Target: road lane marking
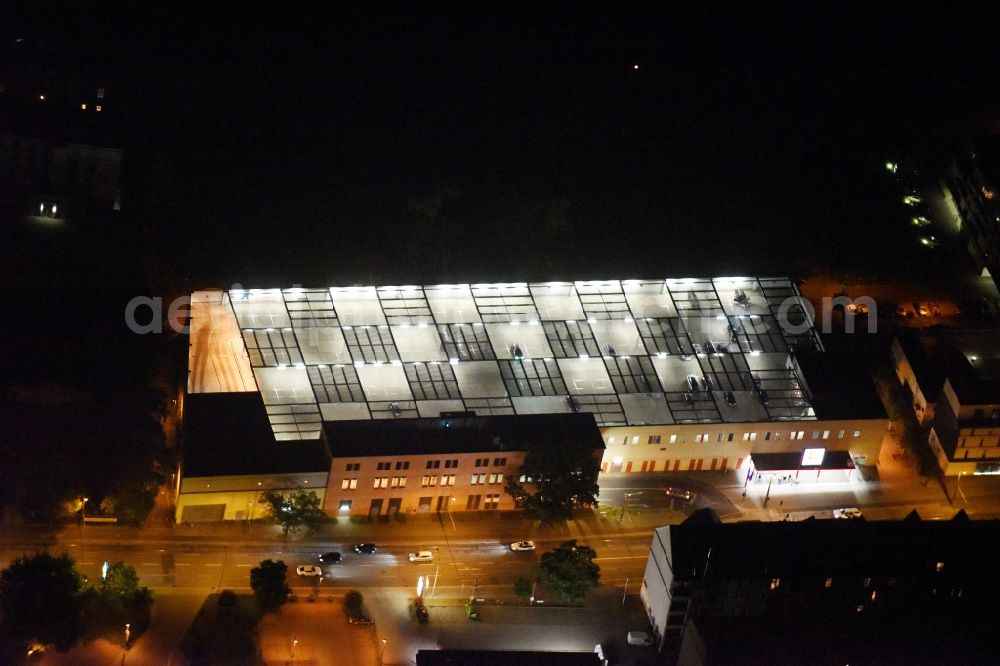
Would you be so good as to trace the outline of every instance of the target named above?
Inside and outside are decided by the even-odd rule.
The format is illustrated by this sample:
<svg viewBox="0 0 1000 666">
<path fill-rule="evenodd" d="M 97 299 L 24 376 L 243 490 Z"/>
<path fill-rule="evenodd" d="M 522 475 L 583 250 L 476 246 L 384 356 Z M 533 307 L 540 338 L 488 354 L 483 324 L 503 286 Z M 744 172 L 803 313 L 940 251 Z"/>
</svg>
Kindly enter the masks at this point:
<svg viewBox="0 0 1000 666">
<path fill-rule="evenodd" d="M 236 564 L 237 567 L 244 568 L 249 568 L 253 566 L 252 564 Z"/>
<path fill-rule="evenodd" d="M 649 555 L 637 555 L 635 556 L 628 556 L 606 557 L 598 557 L 594 558 L 595 561 L 600 560 L 610 560 L 633 559 L 646 559 Z"/>
<path fill-rule="evenodd" d="M 223 564 L 215 563 L 206 563 L 205 566 L 212 567 L 221 567 L 222 565 Z"/>
</svg>

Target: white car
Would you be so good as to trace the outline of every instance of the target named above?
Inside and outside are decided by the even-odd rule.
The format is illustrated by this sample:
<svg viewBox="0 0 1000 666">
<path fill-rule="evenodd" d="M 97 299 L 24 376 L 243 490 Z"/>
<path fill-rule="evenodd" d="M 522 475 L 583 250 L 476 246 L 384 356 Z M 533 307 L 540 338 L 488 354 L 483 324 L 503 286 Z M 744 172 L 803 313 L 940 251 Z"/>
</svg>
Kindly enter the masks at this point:
<svg viewBox="0 0 1000 666">
<path fill-rule="evenodd" d="M 433 554 L 431 551 L 423 550 L 422 551 L 412 552 L 408 554 L 408 560 L 411 562 L 431 562 L 433 559 Z"/>
<path fill-rule="evenodd" d="M 302 576 L 322 576 L 322 571 L 321 567 L 313 565 L 302 565 L 297 567 L 296 571 L 297 575 Z"/>
<path fill-rule="evenodd" d="M 841 508 L 833 510 L 833 517 L 837 519 L 848 520 L 859 519 L 863 517 L 861 510 L 855 507 L 849 508 Z"/>
<path fill-rule="evenodd" d="M 516 542 L 509 544 L 512 551 L 535 551 L 535 544 L 530 540 L 524 540 Z"/>
</svg>

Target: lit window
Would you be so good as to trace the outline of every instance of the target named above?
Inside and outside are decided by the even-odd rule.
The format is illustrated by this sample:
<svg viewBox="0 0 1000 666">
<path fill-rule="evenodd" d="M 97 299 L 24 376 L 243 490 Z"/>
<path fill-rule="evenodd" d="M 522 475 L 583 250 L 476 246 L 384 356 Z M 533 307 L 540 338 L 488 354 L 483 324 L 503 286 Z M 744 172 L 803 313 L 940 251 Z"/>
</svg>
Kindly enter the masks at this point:
<svg viewBox="0 0 1000 666">
<path fill-rule="evenodd" d="M 829 430 L 824 430 L 821 438 L 825 440 L 828 439 L 830 435 L 830 431 Z"/>
<path fill-rule="evenodd" d="M 828 577 L 825 582 L 825 588 L 831 588 L 833 580 L 832 577 Z"/>
<path fill-rule="evenodd" d="M 342 479 L 342 489 L 355 489 L 357 486 L 357 478 L 353 479 Z"/>
<path fill-rule="evenodd" d="M 863 604 L 859 604 L 856 609 L 857 612 L 860 613 L 864 611 L 864 607 Z"/>
<path fill-rule="evenodd" d="M 861 430 L 855 430 L 853 434 L 853 435 L 855 438 L 859 438 L 861 435 Z"/>
<path fill-rule="evenodd" d="M 818 431 L 812 431 L 812 435 L 811 439 L 815 440 L 820 438 L 820 432 Z"/>
<path fill-rule="evenodd" d="M 781 583 L 780 578 L 773 578 L 770 584 L 770 590 L 775 590 L 779 588 Z"/>
<path fill-rule="evenodd" d="M 632 444 L 635 445 L 639 443 L 639 437 L 637 436 L 633 436 L 632 439 Z"/>
<path fill-rule="evenodd" d="M 615 440 L 615 437 L 613 436 L 609 436 L 608 439 L 608 443 L 609 445 L 614 444 Z"/>
<path fill-rule="evenodd" d="M 352 500 L 341 500 L 339 504 L 339 511 L 349 511 L 351 508 Z"/>
<path fill-rule="evenodd" d="M 676 434 L 671 434 L 669 437 L 669 443 L 674 444 L 672 443 L 676 443 L 677 439 L 677 438 Z"/>
<path fill-rule="evenodd" d="M 95 111 L 97 112 L 101 112 L 102 110 L 102 106 L 100 105 L 95 105 Z"/>
<path fill-rule="evenodd" d="M 750 437 L 750 433 L 744 432 L 743 435 L 743 441 L 749 441 Z"/>
<path fill-rule="evenodd" d="M 82 102 L 80 106 L 81 110 L 86 110 L 87 108 L 87 104 Z"/>
<path fill-rule="evenodd" d="M 842 429 L 837 431 L 837 439 L 843 439 L 845 434 L 845 431 Z"/>
<path fill-rule="evenodd" d="M 936 571 L 939 572 L 943 570 L 944 566 L 944 562 L 937 562 L 936 565 Z"/>
</svg>

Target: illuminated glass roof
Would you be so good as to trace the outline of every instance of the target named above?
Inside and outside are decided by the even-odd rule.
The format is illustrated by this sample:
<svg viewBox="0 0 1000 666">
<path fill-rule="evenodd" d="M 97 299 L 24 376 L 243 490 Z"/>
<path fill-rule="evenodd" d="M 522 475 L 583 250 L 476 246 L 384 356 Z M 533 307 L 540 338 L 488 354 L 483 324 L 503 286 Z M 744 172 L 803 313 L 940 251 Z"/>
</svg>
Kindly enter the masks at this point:
<svg viewBox="0 0 1000 666">
<path fill-rule="evenodd" d="M 189 392 L 260 391 L 278 439 L 317 437 L 323 421 L 437 417 L 443 412 L 474 412 L 479 415 L 593 412 L 599 425 L 742 422 L 815 418 L 793 351 L 820 348 L 793 282 L 786 278 L 720 278 L 414 286 L 352 287 L 201 291 L 193 294 Z"/>
</svg>

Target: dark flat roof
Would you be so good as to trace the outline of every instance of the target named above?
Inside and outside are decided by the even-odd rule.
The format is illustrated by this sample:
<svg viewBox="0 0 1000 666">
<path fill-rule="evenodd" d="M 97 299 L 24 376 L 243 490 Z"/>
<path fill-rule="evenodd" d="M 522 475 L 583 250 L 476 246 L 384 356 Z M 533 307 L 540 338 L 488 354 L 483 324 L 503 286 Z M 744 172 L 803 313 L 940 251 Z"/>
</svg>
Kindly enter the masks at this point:
<svg viewBox="0 0 1000 666">
<path fill-rule="evenodd" d="M 418 650 L 416 657 L 416 666 L 599 666 L 600 662 L 596 653 L 588 652 L 499 651 L 454 650 Z"/>
<path fill-rule="evenodd" d="M 185 402 L 183 426 L 183 472 L 186 477 L 321 472 L 329 472 L 330 457 L 325 442 L 320 439 L 282 442 L 275 441 L 260 393 L 255 392 L 239 393 L 204 393 L 188 395 Z"/>
<path fill-rule="evenodd" d="M 1000 402 L 1000 332 L 992 329 L 937 329 L 922 332 L 902 331 L 896 336 L 913 370 L 920 387 L 927 399 L 936 402 L 947 377 L 962 404 L 989 404 Z M 975 363 L 969 361 L 974 357 Z"/>
<path fill-rule="evenodd" d="M 996 584 L 1000 573 L 982 565 L 983 553 L 1000 552 L 1000 521 L 973 521 L 957 518 L 949 521 L 925 521 L 914 519 L 900 521 L 826 520 L 726 523 L 714 524 L 703 519 L 656 529 L 656 537 L 669 547 L 675 579 L 679 581 L 704 580 L 750 580 L 786 577 L 790 579 L 825 578 L 829 576 L 924 576 L 934 571 L 937 562 L 943 562 L 942 579 L 956 577 L 980 582 L 993 593 L 997 587 L 988 588 L 987 583 Z"/>
<path fill-rule="evenodd" d="M 799 364 L 810 393 L 809 397 L 817 419 L 870 419 L 889 418 L 877 394 L 871 374 L 855 355 L 831 352 L 810 352 L 796 353 L 795 357 Z"/>
<path fill-rule="evenodd" d="M 519 451 L 545 446 L 560 445 L 604 450 L 604 443 L 592 413 L 555 414 L 409 419 L 388 419 L 357 421 L 336 421 L 323 423 L 324 432 L 332 454 L 335 458 L 386 455 L 405 455 Z"/>
</svg>

